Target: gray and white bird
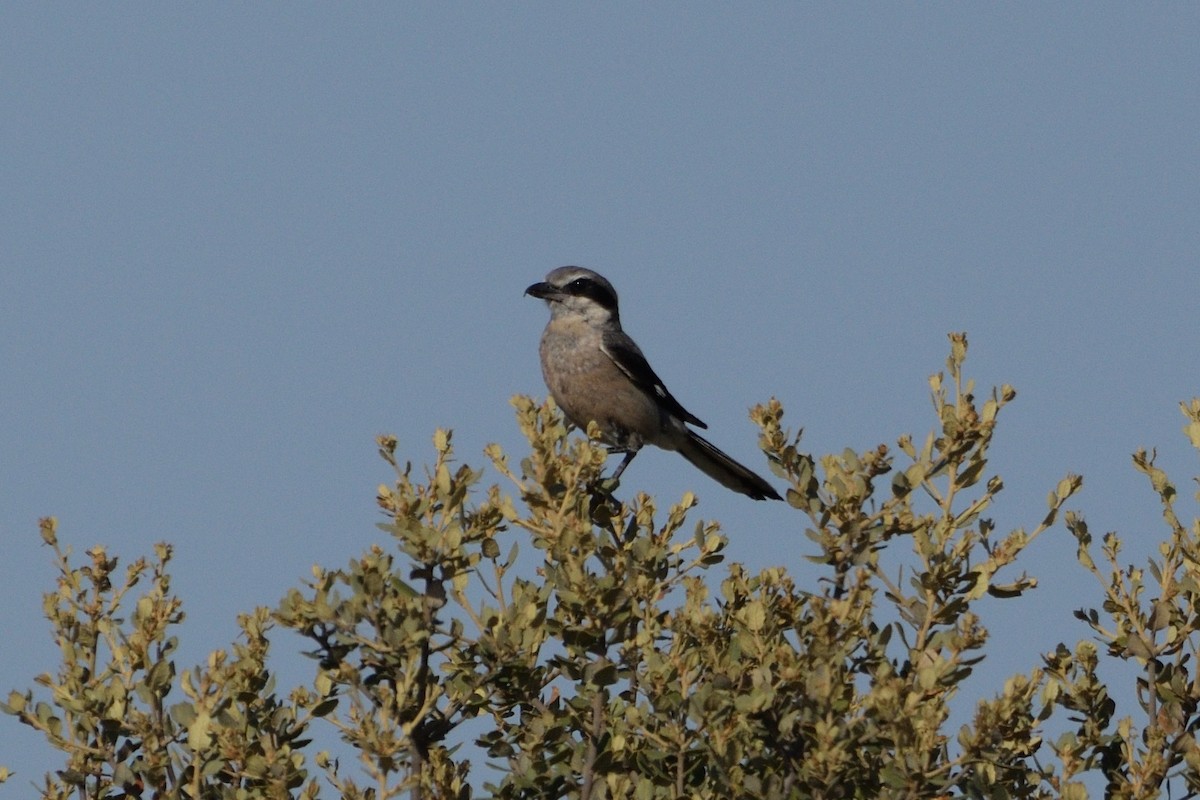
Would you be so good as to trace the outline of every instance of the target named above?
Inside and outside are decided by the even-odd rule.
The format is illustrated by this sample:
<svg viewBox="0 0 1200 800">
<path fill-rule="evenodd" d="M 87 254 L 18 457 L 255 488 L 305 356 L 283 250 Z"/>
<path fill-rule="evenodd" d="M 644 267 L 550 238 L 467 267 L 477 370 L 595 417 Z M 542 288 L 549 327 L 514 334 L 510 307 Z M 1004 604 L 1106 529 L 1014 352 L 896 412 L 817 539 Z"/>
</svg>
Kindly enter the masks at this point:
<svg viewBox="0 0 1200 800">
<path fill-rule="evenodd" d="M 767 481 L 720 450 L 687 426 L 691 424 L 706 429 L 707 425 L 685 409 L 668 391 L 635 342 L 621 329 L 617 295 L 609 281 L 594 271 L 576 266 L 565 266 L 552 270 L 543 281 L 529 286 L 524 293 L 545 300 L 552 314 L 539 343 L 542 374 L 553 398 L 570 422 L 586 431 L 589 422 L 595 421 L 611 451 L 626 454 L 611 479 L 617 480 L 645 443 L 678 452 L 696 467 L 726 487 L 757 500 L 782 498 Z"/>
</svg>

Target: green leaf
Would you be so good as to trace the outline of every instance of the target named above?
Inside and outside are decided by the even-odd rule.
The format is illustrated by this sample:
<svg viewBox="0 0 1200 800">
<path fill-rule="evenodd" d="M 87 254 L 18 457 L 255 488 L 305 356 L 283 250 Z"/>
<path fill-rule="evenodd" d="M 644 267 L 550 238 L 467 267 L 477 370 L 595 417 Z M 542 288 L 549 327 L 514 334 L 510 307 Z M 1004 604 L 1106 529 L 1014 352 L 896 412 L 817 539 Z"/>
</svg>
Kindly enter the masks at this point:
<svg viewBox="0 0 1200 800">
<path fill-rule="evenodd" d="M 495 539 L 489 538 L 481 541 L 481 552 L 484 557 L 490 560 L 496 559 L 500 552 L 500 547 L 498 543 Z"/>
<path fill-rule="evenodd" d="M 170 709 L 170 715 L 173 720 L 182 727 L 187 728 L 195 721 L 197 714 L 195 707 L 190 703 L 184 702 L 173 705 Z"/>
<path fill-rule="evenodd" d="M 13 715 L 17 715 L 24 711 L 27 701 L 26 697 L 18 691 L 11 691 L 9 695 L 7 703 L 0 705 L 0 708 L 6 713 Z"/>
<path fill-rule="evenodd" d="M 338 699 L 334 697 L 323 701 L 314 706 L 311 711 L 312 715 L 319 718 L 327 715 L 333 711 L 338 705 Z"/>
<path fill-rule="evenodd" d="M 766 618 L 766 612 L 764 604 L 760 601 L 753 601 L 745 608 L 743 613 L 745 623 L 748 629 L 753 632 L 761 631 L 765 624 Z"/>
<path fill-rule="evenodd" d="M 207 750 L 211 745 L 213 736 L 211 731 L 212 725 L 212 719 L 207 712 L 202 711 L 197 713 L 191 724 L 187 728 L 187 742 L 190 749 L 198 753 Z"/>
</svg>

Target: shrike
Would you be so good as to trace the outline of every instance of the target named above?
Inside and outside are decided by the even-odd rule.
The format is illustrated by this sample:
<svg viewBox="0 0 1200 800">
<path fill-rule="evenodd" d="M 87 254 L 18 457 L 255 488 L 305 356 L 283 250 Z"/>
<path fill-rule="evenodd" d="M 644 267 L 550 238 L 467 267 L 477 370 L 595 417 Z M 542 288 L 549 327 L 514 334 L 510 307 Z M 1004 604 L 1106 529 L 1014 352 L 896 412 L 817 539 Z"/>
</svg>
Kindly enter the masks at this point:
<svg viewBox="0 0 1200 800">
<path fill-rule="evenodd" d="M 706 429 L 706 424 L 682 407 L 652 369 L 636 343 L 621 329 L 616 292 L 607 279 L 593 271 L 571 265 L 552 270 L 543 281 L 527 287 L 526 294 L 545 300 L 552 314 L 539 343 L 542 374 L 553 398 L 570 422 L 584 430 L 594 420 L 612 451 L 626 454 L 611 479 L 617 479 L 645 443 L 681 453 L 687 460 L 726 487 L 757 500 L 782 498 L 767 481 L 730 457 L 689 428 L 688 423 Z"/>
</svg>

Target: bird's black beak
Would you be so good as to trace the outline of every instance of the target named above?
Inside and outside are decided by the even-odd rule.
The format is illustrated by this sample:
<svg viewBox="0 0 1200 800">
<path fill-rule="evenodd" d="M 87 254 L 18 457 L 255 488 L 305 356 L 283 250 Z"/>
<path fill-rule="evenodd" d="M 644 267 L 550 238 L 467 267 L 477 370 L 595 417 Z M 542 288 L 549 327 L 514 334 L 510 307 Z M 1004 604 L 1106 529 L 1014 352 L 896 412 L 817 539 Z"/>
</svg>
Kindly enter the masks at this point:
<svg viewBox="0 0 1200 800">
<path fill-rule="evenodd" d="M 545 299 L 558 293 L 557 289 L 547 282 L 539 282 L 529 286 L 523 294 L 532 296 L 541 299 Z"/>
</svg>

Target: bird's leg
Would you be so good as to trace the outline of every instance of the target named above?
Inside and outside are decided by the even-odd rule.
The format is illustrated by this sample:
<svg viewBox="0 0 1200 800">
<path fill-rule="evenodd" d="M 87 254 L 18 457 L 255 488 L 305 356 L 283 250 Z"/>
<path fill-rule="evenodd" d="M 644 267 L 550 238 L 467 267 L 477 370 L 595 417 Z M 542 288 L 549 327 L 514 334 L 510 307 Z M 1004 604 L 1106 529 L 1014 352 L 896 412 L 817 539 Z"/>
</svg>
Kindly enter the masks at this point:
<svg viewBox="0 0 1200 800">
<path fill-rule="evenodd" d="M 599 487 L 602 492 L 610 497 L 619 484 L 619 478 L 641 448 L 641 442 L 634 440 L 608 446 L 608 453 L 623 453 L 624 457 L 612 475 L 599 481 Z"/>
<path fill-rule="evenodd" d="M 624 458 L 615 471 L 606 481 L 614 486 L 626 468 L 640 450 L 643 444 L 642 437 L 636 433 L 623 433 L 609 447 L 609 453 L 625 453 Z"/>
<path fill-rule="evenodd" d="M 624 470 L 637 454 L 637 449 L 622 448 L 618 450 L 610 450 L 610 452 L 624 452 L 624 457 L 612 475 L 607 478 L 601 478 L 596 485 L 599 494 L 593 498 L 593 503 L 598 502 L 602 496 L 609 503 L 617 504 L 613 494 L 619 485 L 619 479 Z M 620 505 L 619 504 L 610 508 L 609 515 Z"/>
<path fill-rule="evenodd" d="M 633 459 L 638 453 L 640 449 L 624 449 L 625 455 L 621 462 L 613 474 L 607 479 L 614 483 L 618 480 L 623 472 Z"/>
</svg>

